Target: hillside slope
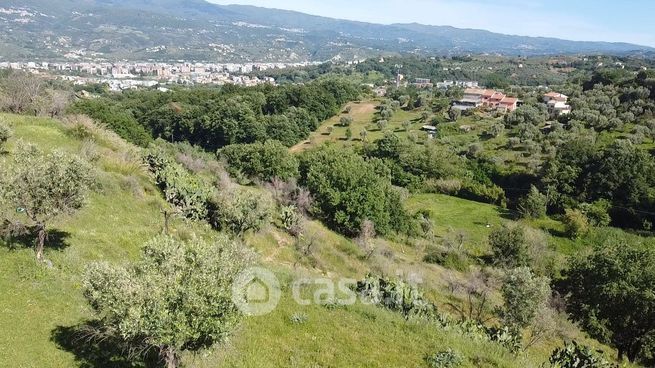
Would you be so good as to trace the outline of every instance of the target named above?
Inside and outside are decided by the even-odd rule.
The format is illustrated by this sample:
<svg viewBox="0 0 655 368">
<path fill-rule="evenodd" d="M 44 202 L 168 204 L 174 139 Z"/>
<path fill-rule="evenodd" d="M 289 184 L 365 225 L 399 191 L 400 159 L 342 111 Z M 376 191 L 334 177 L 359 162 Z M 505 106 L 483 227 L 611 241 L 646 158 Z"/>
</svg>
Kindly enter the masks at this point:
<svg viewBox="0 0 655 368">
<path fill-rule="evenodd" d="M 271 314 L 246 319 L 228 341 L 212 350 L 185 357 L 186 366 L 195 367 L 320 367 L 423 367 L 425 355 L 452 348 L 464 355 L 466 367 L 537 367 L 546 360 L 552 348 L 560 343 L 559 337 L 537 345 L 517 356 L 498 344 L 473 338 L 454 329 L 444 329 L 421 321 L 405 320 L 400 314 L 365 304 L 337 307 L 316 305 L 300 306 L 292 300 L 289 285 L 292 280 L 305 276 L 320 276 L 335 280 L 341 277 L 360 279 L 369 272 L 391 275 L 419 275 L 429 296 L 444 311 L 453 299 L 445 292 L 447 280 L 464 277 L 459 272 L 422 262 L 426 250 L 381 239 L 376 240 L 377 252 L 369 257 L 352 241 L 328 230 L 320 223 L 311 221 L 308 228 L 316 243 L 309 253 L 300 251 L 290 236 L 271 225 L 259 233 L 247 235 L 246 242 L 259 253 L 262 265 L 276 272 L 283 285 L 283 296 L 280 304 Z M 34 144 L 44 150 L 61 149 L 92 159 L 99 184 L 85 207 L 76 214 L 56 222 L 45 255 L 54 264 L 50 269 L 35 262 L 29 239 L 20 239 L 0 244 L 0 318 L 0 366 L 37 367 L 124 367 L 143 366 L 142 362 L 127 361 L 98 346 L 87 346 L 84 341 L 72 339 L 70 332 L 72 327 L 91 316 L 81 291 L 81 274 L 86 263 L 97 260 L 121 263 L 135 259 L 143 242 L 160 233 L 163 226 L 163 199 L 141 164 L 138 149 L 102 129 L 90 126 L 91 137 L 79 138 L 74 125 L 48 119 L 2 114 L 16 133 L 9 146 L 10 153 L 19 139 Z M 482 214 L 494 227 L 502 222 L 502 212 L 496 207 L 441 195 L 422 195 L 410 199 L 410 206 L 439 212 L 436 236 L 445 237 L 454 230 L 468 229 L 473 235 L 465 246 L 473 251 L 485 248 L 485 238 L 490 229 L 477 220 Z M 210 238 L 214 232 L 206 224 L 175 220 L 171 225 L 171 233 L 184 239 L 193 235 Z M 560 337 L 583 339 L 578 331 L 569 325 Z"/>
<path fill-rule="evenodd" d="M 413 24 L 384 25 L 327 18 L 289 11 L 237 5 L 222 6 L 199 0 L 140 0 L 136 1 L 116 0 L 88 0 L 84 1 L 58 0 L 9 0 L 1 5 L 5 12 L 0 20 L 0 56 L 10 60 L 39 58 L 62 59 L 71 52 L 78 57 L 98 57 L 113 60 L 127 59 L 136 60 L 257 61 L 324 61 L 338 56 L 345 59 L 359 59 L 384 53 L 455 54 L 478 53 L 497 53 L 511 55 L 538 55 L 591 53 L 622 54 L 653 51 L 648 47 L 624 43 L 592 42 L 580 42 L 557 39 L 506 35 L 480 30 Z"/>
</svg>

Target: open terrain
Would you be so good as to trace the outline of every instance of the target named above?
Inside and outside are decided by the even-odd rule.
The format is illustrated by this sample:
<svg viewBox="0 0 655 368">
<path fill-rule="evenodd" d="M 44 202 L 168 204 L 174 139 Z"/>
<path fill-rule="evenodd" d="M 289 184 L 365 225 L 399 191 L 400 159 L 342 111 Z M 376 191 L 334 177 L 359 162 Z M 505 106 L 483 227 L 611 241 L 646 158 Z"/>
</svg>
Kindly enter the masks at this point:
<svg viewBox="0 0 655 368">
<path fill-rule="evenodd" d="M 307 230 L 316 240 L 311 253 L 300 252 L 292 237 L 272 225 L 246 237 L 246 242 L 256 250 L 263 265 L 273 270 L 283 282 L 283 296 L 280 305 L 270 315 L 247 318 L 227 341 L 211 350 L 184 357 L 184 363 L 194 367 L 298 367 L 317 366 L 421 367 L 426 355 L 447 348 L 455 348 L 466 357 L 465 367 L 538 367 L 563 338 L 574 338 L 594 344 L 564 320 L 562 335 L 539 344 L 516 356 L 496 343 L 473 340 L 457 331 L 445 330 L 432 325 L 405 319 L 399 314 L 370 305 L 336 306 L 300 306 L 291 299 L 289 284 L 292 279 L 302 276 L 345 277 L 360 279 L 371 271 L 382 274 L 416 276 L 431 299 L 446 313 L 452 313 L 447 304 L 457 300 L 447 292 L 447 280 L 465 278 L 459 271 L 423 262 L 427 244 L 404 245 L 393 240 L 375 239 L 378 251 L 370 257 L 353 241 L 329 230 L 317 221 L 311 221 Z M 71 339 L 70 328 L 91 316 L 81 291 L 81 275 L 86 264 L 99 259 L 118 264 L 137 258 L 142 243 L 160 233 L 163 227 L 163 199 L 141 163 L 138 149 L 103 129 L 96 129 L 90 138 L 78 139 L 70 127 L 52 119 L 3 115 L 15 132 L 7 150 L 12 150 L 19 140 L 35 144 L 44 150 L 61 149 L 74 153 L 94 151 L 94 165 L 99 184 L 82 210 L 53 224 L 46 254 L 53 267 L 45 267 L 35 262 L 30 239 L 19 239 L 0 245 L 0 312 L 0 364 L 24 367 L 54 367 L 73 366 L 132 367 L 140 364 L 120 359 L 99 348 Z M 464 251 L 477 258 L 489 251 L 486 238 L 490 231 L 506 221 L 506 209 L 438 194 L 412 195 L 406 204 L 410 210 L 430 210 L 435 228 L 434 243 L 438 244 L 458 233 L 462 233 Z M 174 220 L 171 232 L 182 239 L 193 235 L 210 238 L 214 232 L 206 224 Z M 353 127 L 366 125 L 374 106 L 371 101 L 353 105 L 352 114 L 357 116 Z M 552 247 L 568 240 L 549 236 Z M 555 219 L 544 226 L 559 226 Z"/>
</svg>

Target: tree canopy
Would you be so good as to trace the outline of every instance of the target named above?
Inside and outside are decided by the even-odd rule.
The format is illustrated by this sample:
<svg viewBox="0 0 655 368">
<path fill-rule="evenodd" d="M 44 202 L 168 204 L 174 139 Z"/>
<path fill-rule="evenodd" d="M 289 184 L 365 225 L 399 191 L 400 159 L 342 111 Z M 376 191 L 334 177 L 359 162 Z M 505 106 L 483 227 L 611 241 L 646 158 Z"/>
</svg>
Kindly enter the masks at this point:
<svg viewBox="0 0 655 368">
<path fill-rule="evenodd" d="M 252 255 L 239 243 L 222 236 L 210 243 L 198 239 L 182 242 L 170 237 L 158 237 L 145 244 L 140 261 L 124 266 L 113 266 L 107 263 L 95 263 L 88 266 L 84 277 L 84 294 L 100 322 L 100 329 L 94 332 L 99 335 L 116 336 L 125 343 L 130 350 L 144 352 L 150 349 L 157 349 L 169 368 L 178 367 L 182 350 L 195 350 L 223 340 L 239 321 L 240 314 L 232 300 L 232 287 L 234 279 L 252 260 Z"/>
</svg>

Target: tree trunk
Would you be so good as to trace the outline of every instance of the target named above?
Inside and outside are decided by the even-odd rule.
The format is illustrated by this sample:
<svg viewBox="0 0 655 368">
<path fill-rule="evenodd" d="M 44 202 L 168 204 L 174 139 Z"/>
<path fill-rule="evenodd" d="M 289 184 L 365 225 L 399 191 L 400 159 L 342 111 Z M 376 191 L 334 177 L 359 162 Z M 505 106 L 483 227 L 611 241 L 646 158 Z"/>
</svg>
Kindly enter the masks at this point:
<svg viewBox="0 0 655 368">
<path fill-rule="evenodd" d="M 167 368 L 178 368 L 179 366 L 179 358 L 174 348 L 170 347 L 166 347 L 165 350 L 164 355 L 165 353 L 164 360 L 165 358 Z"/>
<path fill-rule="evenodd" d="M 636 342 L 630 344 L 629 348 L 627 350 L 627 356 L 630 363 L 634 363 L 636 361 L 640 348 L 639 344 Z"/>
<path fill-rule="evenodd" d="M 39 262 L 41 262 L 44 260 L 43 256 L 46 237 L 46 231 L 45 224 L 41 223 L 37 223 L 37 239 L 35 247 L 36 257 Z"/>
</svg>

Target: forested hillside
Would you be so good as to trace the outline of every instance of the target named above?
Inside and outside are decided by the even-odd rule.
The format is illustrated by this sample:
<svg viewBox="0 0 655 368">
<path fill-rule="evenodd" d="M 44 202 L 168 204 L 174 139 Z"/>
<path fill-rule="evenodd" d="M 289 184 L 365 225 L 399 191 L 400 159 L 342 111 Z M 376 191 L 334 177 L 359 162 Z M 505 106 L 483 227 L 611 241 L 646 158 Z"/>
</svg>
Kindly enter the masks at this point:
<svg viewBox="0 0 655 368">
<path fill-rule="evenodd" d="M 249 6 L 220 5 L 202 0 L 87 0 L 82 2 L 69 0 L 10 0 L 2 3 L 3 17 L 0 21 L 0 56 L 13 61 L 32 59 L 69 60 L 73 58 L 91 58 L 169 61 L 178 60 L 209 62 L 290 62 L 340 60 L 353 60 L 385 54 L 415 53 L 421 55 L 460 55 L 485 53 L 509 55 L 549 55 L 591 53 L 626 55 L 638 55 L 653 51 L 651 47 L 625 43 L 568 41 L 552 38 L 505 35 L 482 30 L 412 24 L 375 24 L 322 17 L 289 11 Z"/>
</svg>

